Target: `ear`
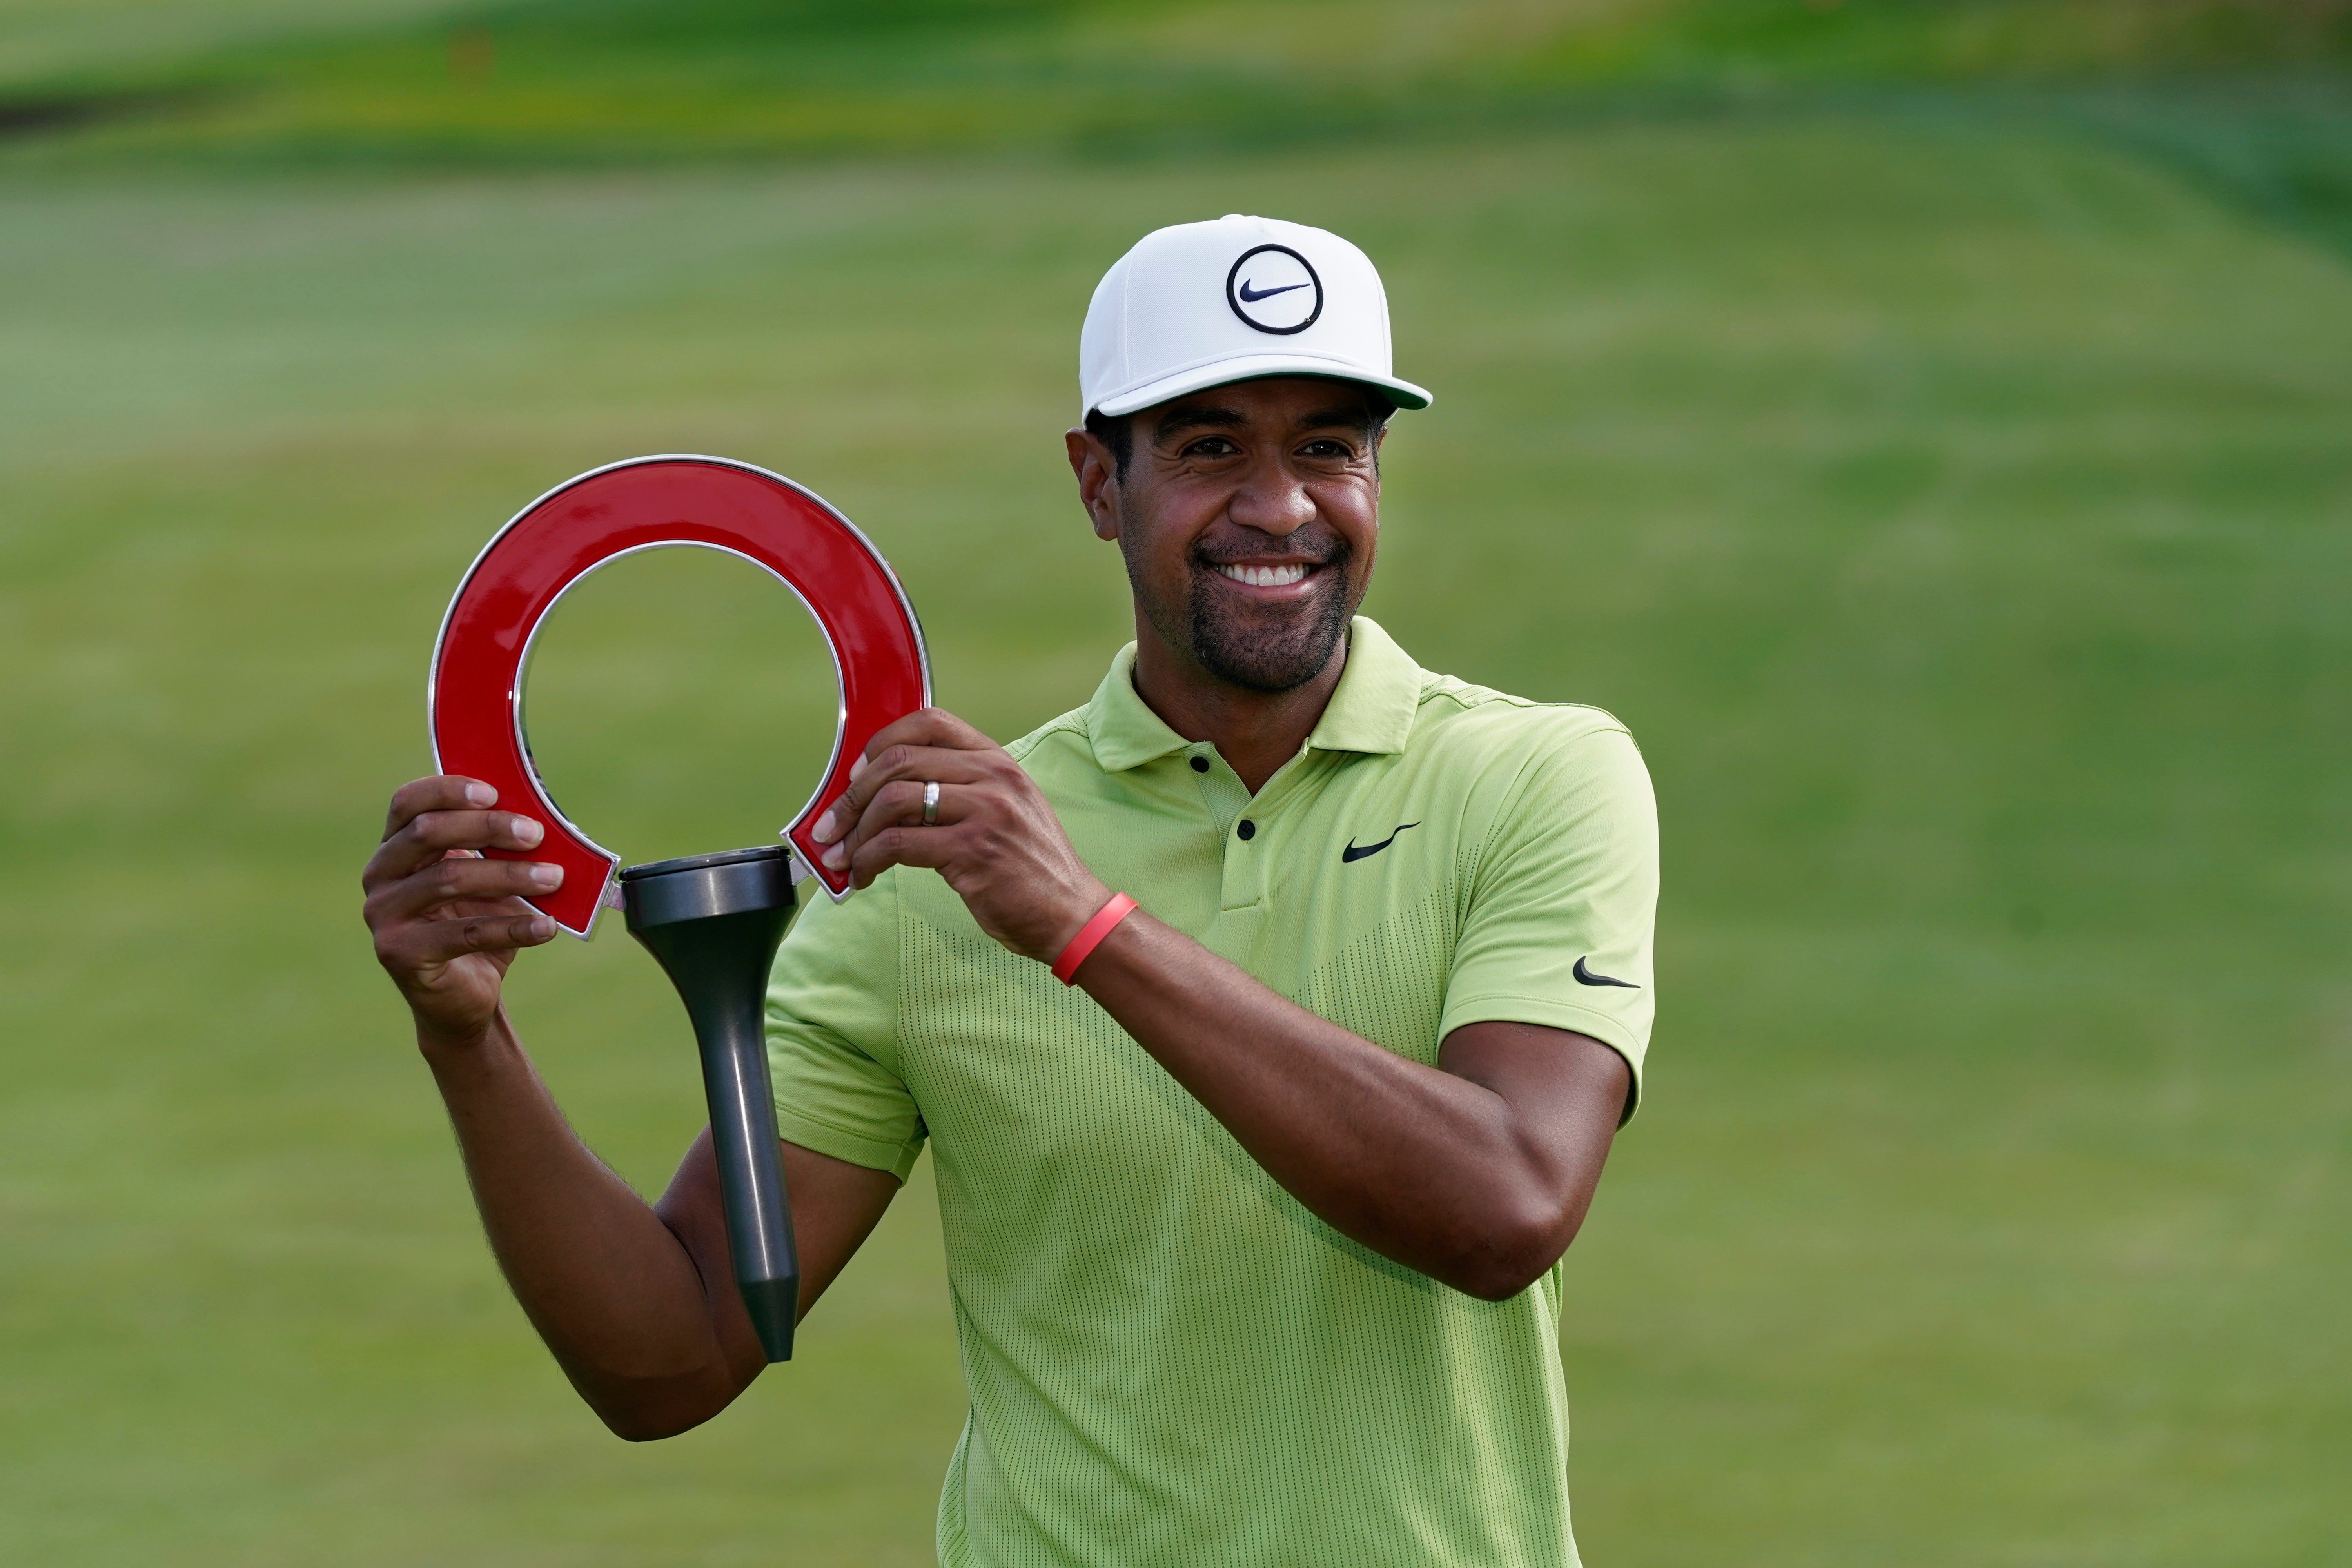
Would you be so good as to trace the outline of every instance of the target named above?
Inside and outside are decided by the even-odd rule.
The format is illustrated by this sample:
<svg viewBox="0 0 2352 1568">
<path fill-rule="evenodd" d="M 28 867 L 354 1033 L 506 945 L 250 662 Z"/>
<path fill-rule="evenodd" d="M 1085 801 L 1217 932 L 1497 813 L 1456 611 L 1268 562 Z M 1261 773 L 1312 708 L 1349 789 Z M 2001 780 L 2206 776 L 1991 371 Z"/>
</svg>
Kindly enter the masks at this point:
<svg viewBox="0 0 2352 1568">
<path fill-rule="evenodd" d="M 1082 426 L 1066 431 L 1066 447 L 1082 502 L 1097 536 L 1107 542 L 1118 538 L 1118 520 L 1116 460 L 1107 447 Z"/>
</svg>

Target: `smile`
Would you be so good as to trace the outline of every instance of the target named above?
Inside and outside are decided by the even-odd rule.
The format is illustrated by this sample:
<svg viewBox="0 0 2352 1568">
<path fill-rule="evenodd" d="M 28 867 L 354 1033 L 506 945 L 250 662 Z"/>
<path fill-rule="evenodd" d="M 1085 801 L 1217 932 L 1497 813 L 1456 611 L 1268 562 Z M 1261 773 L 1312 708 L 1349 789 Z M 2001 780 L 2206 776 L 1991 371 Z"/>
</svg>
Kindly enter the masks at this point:
<svg viewBox="0 0 2352 1568">
<path fill-rule="evenodd" d="M 1291 585 L 1303 581 L 1312 569 L 1307 563 L 1295 563 L 1276 565 L 1256 565 L 1243 563 L 1215 565 L 1213 569 L 1219 574 L 1232 580 L 1252 586 L 1275 587 Z"/>
</svg>

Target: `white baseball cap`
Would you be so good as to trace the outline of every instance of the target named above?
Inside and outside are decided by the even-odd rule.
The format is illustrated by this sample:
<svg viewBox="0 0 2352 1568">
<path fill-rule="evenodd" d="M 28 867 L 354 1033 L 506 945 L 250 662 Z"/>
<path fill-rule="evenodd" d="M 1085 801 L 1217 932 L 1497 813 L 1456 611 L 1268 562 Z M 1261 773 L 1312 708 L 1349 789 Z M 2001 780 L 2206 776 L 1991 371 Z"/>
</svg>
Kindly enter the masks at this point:
<svg viewBox="0 0 2352 1568">
<path fill-rule="evenodd" d="M 1360 248 L 1327 230 L 1257 216 L 1229 215 L 1219 219 L 1163 227 L 1146 236 L 1111 268 L 1094 291 L 1080 337 L 1082 412 L 1118 416 L 1213 385 L 1265 376 L 1307 374 L 1351 380 L 1380 388 L 1402 408 L 1423 409 L 1433 401 L 1428 391 L 1393 376 L 1386 297 L 1378 272 Z"/>
</svg>

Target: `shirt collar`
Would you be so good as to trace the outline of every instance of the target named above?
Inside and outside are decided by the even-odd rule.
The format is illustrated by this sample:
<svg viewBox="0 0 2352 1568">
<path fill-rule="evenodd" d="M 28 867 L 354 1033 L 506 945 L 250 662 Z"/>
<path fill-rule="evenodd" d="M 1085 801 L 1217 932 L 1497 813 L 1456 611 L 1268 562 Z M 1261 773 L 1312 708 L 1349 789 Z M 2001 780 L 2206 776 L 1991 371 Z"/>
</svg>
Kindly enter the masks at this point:
<svg viewBox="0 0 2352 1568">
<path fill-rule="evenodd" d="M 1347 663 L 1334 693 L 1305 744 L 1308 750 L 1395 754 L 1404 751 L 1417 710 L 1423 671 L 1375 621 L 1358 616 L 1351 623 Z M 1137 647 L 1131 642 L 1118 652 L 1087 710 L 1087 730 L 1097 763 L 1107 772 L 1122 772 L 1183 750 L 1191 744 L 1166 724 L 1137 693 L 1132 680 Z"/>
</svg>

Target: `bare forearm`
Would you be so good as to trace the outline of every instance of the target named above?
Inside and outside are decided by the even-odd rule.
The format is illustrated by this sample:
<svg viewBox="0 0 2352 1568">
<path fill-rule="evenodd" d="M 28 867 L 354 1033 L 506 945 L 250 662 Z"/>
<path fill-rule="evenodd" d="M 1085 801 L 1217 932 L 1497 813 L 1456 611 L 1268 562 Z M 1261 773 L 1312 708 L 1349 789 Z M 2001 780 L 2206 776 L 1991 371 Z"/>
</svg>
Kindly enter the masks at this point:
<svg viewBox="0 0 2352 1568">
<path fill-rule="evenodd" d="M 583 1398 L 623 1436 L 659 1436 L 689 1426 L 724 1407 L 742 1384 L 730 1372 L 697 1263 L 676 1232 L 624 1182 L 593 1155 L 571 1130 L 501 1015 L 480 1041 L 454 1043 L 420 1032 L 420 1044 L 446 1100 L 490 1245 L 520 1303 Z"/>
<path fill-rule="evenodd" d="M 1590 1197 L 1607 1140 L 1582 1168 L 1564 1168 L 1557 1141 L 1532 1136 L 1528 1110 L 1486 1085 L 1392 1054 L 1289 1002 L 1177 931 L 1138 914 L 1121 924 L 1079 970 L 1079 984 L 1220 1121 L 1279 1184 L 1333 1227 L 1388 1257 L 1465 1291 L 1492 1298 L 1514 1293 L 1557 1258 L 1572 1237 Z"/>
<path fill-rule="evenodd" d="M 520 1302 L 580 1393 L 614 1431 L 630 1437 L 667 1436 L 721 1410 L 763 1365 L 750 1323 L 731 1289 L 724 1225 L 707 1146 L 698 1144 L 656 1212 L 597 1160 L 572 1133 L 517 1041 L 499 998 L 516 952 L 551 939 L 556 927 L 524 900 L 562 882 L 556 866 L 486 857 L 486 850 L 530 851 L 545 837 L 541 824 L 494 807 L 497 792 L 479 781 L 437 774 L 395 791 L 383 838 L 362 874 L 364 913 L 378 959 L 406 1001 L 452 1120 L 489 1242 Z M 863 1237 L 854 1222 L 841 1235 Z"/>
<path fill-rule="evenodd" d="M 1436 1068 L 1402 1058 L 1296 1005 L 1179 932 L 1138 912 L 1112 930 L 1076 970 L 1076 980 L 1214 1116 L 1279 1184 L 1335 1228 L 1390 1258 L 1467 1292 L 1496 1300 L 1516 1293 L 1557 1260 L 1580 1226 L 1625 1099 L 1626 1066 L 1605 1044 L 1569 1030 L 1501 1021 L 1470 1023 L 1441 1041 Z M 1110 892 L 1077 856 L 1042 791 L 1003 751 L 953 716 L 924 709 L 876 734 L 850 786 L 814 828 L 830 866 L 851 868 L 860 888 L 894 865 L 931 868 L 964 901 L 981 929 L 1019 955 L 1051 963 L 1104 905 Z"/>
</svg>

